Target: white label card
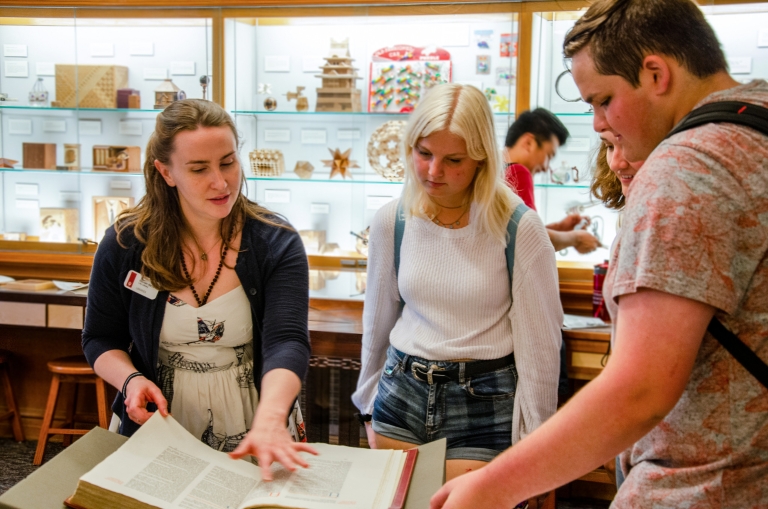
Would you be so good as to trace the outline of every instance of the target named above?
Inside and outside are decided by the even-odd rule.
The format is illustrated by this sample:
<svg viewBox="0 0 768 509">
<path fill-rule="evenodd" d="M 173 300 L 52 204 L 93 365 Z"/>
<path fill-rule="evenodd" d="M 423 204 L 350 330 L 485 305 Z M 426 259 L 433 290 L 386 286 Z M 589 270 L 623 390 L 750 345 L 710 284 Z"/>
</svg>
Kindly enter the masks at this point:
<svg viewBox="0 0 768 509">
<path fill-rule="evenodd" d="M 265 202 L 270 203 L 290 203 L 290 190 L 274 190 L 266 189 L 265 192 Z"/>
<path fill-rule="evenodd" d="M 123 135 L 140 136 L 143 134 L 142 122 L 137 120 L 121 120 L 119 123 L 119 134 Z"/>
<path fill-rule="evenodd" d="M 50 62 L 38 62 L 35 64 L 36 68 L 36 74 L 39 78 L 39 76 L 55 76 L 55 64 Z"/>
<path fill-rule="evenodd" d="M 66 121 L 62 120 L 44 120 L 43 123 L 43 132 L 55 132 L 62 133 L 66 132 L 66 125 L 67 127 Z"/>
<path fill-rule="evenodd" d="M 131 181 L 127 180 L 111 180 L 110 183 L 110 187 L 111 189 L 130 190 L 132 186 Z"/>
<path fill-rule="evenodd" d="M 78 126 L 80 135 L 101 135 L 102 131 L 101 120 L 79 120 Z"/>
<path fill-rule="evenodd" d="M 758 47 L 768 47 L 768 28 L 764 28 L 759 30 L 758 35 L 758 44 L 757 42 Z"/>
<path fill-rule="evenodd" d="M 752 57 L 735 57 L 731 58 L 727 58 L 731 74 L 750 74 L 752 71 Z"/>
<path fill-rule="evenodd" d="M 170 64 L 170 71 L 171 75 L 195 75 L 195 61 L 172 61 Z"/>
<path fill-rule="evenodd" d="M 144 80 L 165 80 L 167 77 L 167 68 L 143 68 L 143 76 Z"/>
<path fill-rule="evenodd" d="M 264 129 L 264 141 L 269 142 L 290 142 L 290 135 L 291 131 L 287 129 Z"/>
<path fill-rule="evenodd" d="M 129 55 L 136 56 L 154 56 L 154 44 L 151 42 L 142 42 L 134 41 L 129 44 Z"/>
<path fill-rule="evenodd" d="M 93 57 L 114 57 L 114 44 L 110 43 L 90 43 L 90 55 Z"/>
<path fill-rule="evenodd" d="M 81 201 L 82 197 L 81 193 L 73 191 L 60 191 L 60 197 L 62 201 L 77 202 L 79 203 Z"/>
<path fill-rule="evenodd" d="M 124 287 L 153 301 L 157 296 L 158 290 L 153 287 L 149 279 L 144 277 L 136 271 L 130 270 L 124 282 Z"/>
<path fill-rule="evenodd" d="M 27 46 L 23 44 L 3 44 L 3 57 L 28 57 Z"/>
<path fill-rule="evenodd" d="M 27 195 L 38 196 L 39 188 L 38 184 L 34 184 L 16 183 L 15 186 L 15 191 L 17 195 Z"/>
<path fill-rule="evenodd" d="M 563 151 L 576 152 L 588 152 L 590 149 L 590 139 L 587 137 L 573 137 L 568 139 L 566 145 L 563 147 Z"/>
<path fill-rule="evenodd" d="M 315 129 L 302 129 L 301 134 L 301 140 L 302 144 L 323 144 L 323 145 L 327 143 L 327 131 L 323 129 L 319 130 Z"/>
<path fill-rule="evenodd" d="M 290 56 L 276 55 L 278 56 L 264 56 L 264 72 L 290 72 Z"/>
<path fill-rule="evenodd" d="M 16 199 L 16 209 L 39 209 L 39 200 L 21 199 Z"/>
<path fill-rule="evenodd" d="M 28 61 L 10 61 L 6 60 L 4 63 L 4 73 L 5 77 L 10 78 L 24 78 L 28 77 Z"/>
<path fill-rule="evenodd" d="M 370 195 L 366 197 L 366 210 L 377 210 L 394 199 L 392 196 L 376 196 Z"/>
<path fill-rule="evenodd" d="M 326 203 L 312 203 L 310 211 L 312 214 L 330 214 L 330 205 Z"/>
<path fill-rule="evenodd" d="M 8 124 L 8 130 L 9 134 L 26 135 L 32 135 L 32 121 L 29 119 L 9 119 Z"/>
<path fill-rule="evenodd" d="M 361 138 L 361 133 L 360 129 L 337 129 L 337 140 L 357 140 Z"/>
</svg>

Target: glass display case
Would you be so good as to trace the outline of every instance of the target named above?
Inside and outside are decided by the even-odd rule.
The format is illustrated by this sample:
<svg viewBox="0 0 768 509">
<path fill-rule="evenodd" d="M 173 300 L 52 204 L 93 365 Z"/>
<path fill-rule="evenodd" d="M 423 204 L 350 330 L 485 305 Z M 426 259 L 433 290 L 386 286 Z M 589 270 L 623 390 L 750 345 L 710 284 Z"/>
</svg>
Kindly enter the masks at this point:
<svg viewBox="0 0 768 509">
<path fill-rule="evenodd" d="M 172 100 L 182 97 L 211 97 L 211 19 L 179 10 L 176 17 L 144 17 L 137 11 L 87 11 L 86 17 L 76 9 L 7 9 L 2 9 L 0 20 L 0 68 L 0 129 L 2 202 L 0 221 L 4 240 L 39 241 L 43 250 L 60 250 L 48 243 L 78 243 L 80 238 L 98 241 L 119 212 L 137 202 L 144 195 L 143 152 L 159 111 Z M 201 87 L 201 78 L 205 78 L 206 90 Z"/>
<path fill-rule="evenodd" d="M 494 111 L 500 144 L 514 115 L 517 65 L 517 15 L 504 5 L 475 7 L 435 6 L 428 9 L 357 8 L 352 16 L 333 9 L 291 9 L 271 17 L 255 10 L 254 16 L 225 19 L 226 108 L 233 112 L 244 141 L 240 156 L 248 167 L 250 197 L 285 216 L 301 232 L 310 257 L 342 257 L 345 263 L 361 264 L 367 247 L 362 239 L 373 216 L 381 206 L 401 195 L 403 174 L 401 134 L 408 114 L 433 85 L 445 82 L 469 83 L 484 91 Z M 350 294 L 361 284 L 343 283 Z M 328 286 L 338 282 L 329 278 Z"/>
<path fill-rule="evenodd" d="M 545 222 L 557 221 L 573 210 L 592 216 L 594 233 L 609 247 L 615 236 L 616 214 L 592 202 L 588 190 L 593 157 L 599 141 L 592 129 L 592 117 L 565 68 L 561 49 L 564 36 L 582 11 L 534 12 L 539 4 L 510 2 L 392 6 L 162 9 L 0 8 L 0 193 L 0 231 L 5 242 L 32 241 L 18 246 L 19 257 L 36 246 L 68 253 L 79 239 L 97 240 L 117 213 L 143 196 L 143 151 L 160 107 L 179 97 L 205 97 L 221 103 L 234 117 L 242 136 L 241 159 L 246 171 L 249 197 L 286 217 L 302 234 L 313 269 L 312 296 L 362 299 L 366 249 L 365 232 L 378 208 L 401 194 L 403 165 L 400 141 L 404 120 L 431 86 L 448 81 L 474 85 L 484 91 L 494 112 L 500 147 L 518 105 L 543 106 L 557 114 L 572 133 L 547 173 L 535 176 L 536 205 Z M 703 6 L 724 47 L 734 76 L 741 81 L 768 77 L 768 9 L 766 2 Z M 585 268 L 608 257 L 607 247 L 583 256 L 570 249 L 557 257 Z"/>
<path fill-rule="evenodd" d="M 567 32 L 584 11 L 535 12 L 532 26 L 531 107 L 542 106 L 556 114 L 569 130 L 571 136 L 551 164 L 551 172 L 535 176 L 535 196 L 538 210 L 545 223 L 557 221 L 569 212 L 575 211 L 592 216 L 592 228 L 605 247 L 587 255 L 580 255 L 571 249 L 558 253 L 558 259 L 565 260 L 598 262 L 608 258 L 608 250 L 616 234 L 617 213 L 609 210 L 591 198 L 589 187 L 595 155 L 600 142 L 592 127 L 593 117 L 587 104 L 580 100 L 578 89 L 568 71 L 562 53 L 563 42 Z M 745 83 L 755 79 L 768 79 L 768 3 L 735 4 L 701 7 L 722 45 L 733 77 Z M 573 168 L 578 168 L 578 181 L 577 175 Z"/>
</svg>

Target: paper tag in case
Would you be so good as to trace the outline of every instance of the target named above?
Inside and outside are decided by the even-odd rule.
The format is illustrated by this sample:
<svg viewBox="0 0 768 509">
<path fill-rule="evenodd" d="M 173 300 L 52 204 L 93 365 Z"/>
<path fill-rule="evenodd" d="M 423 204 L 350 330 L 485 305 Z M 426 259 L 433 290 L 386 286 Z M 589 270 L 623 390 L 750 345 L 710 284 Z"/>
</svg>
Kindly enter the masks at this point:
<svg viewBox="0 0 768 509">
<path fill-rule="evenodd" d="M 144 277 L 132 269 L 128 274 L 124 283 L 124 286 L 130 290 L 143 296 L 153 300 L 157 297 L 158 290 L 153 287 L 149 279 Z"/>
</svg>

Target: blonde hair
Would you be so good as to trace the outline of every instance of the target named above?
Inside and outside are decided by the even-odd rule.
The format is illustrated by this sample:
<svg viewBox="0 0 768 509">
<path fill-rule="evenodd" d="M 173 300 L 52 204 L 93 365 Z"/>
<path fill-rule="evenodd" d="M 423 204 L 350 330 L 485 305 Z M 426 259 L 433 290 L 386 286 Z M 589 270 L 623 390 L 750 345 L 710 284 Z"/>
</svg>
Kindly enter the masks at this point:
<svg viewBox="0 0 768 509">
<path fill-rule="evenodd" d="M 466 144 L 468 157 L 481 162 L 469 190 L 470 201 L 475 201 L 478 227 L 493 236 L 506 246 L 508 239 L 507 226 L 513 211 L 513 193 L 503 179 L 503 172 L 496 141 L 492 111 L 483 93 L 475 87 L 456 84 L 442 84 L 431 89 L 411 115 L 404 136 L 406 170 L 401 201 L 404 212 L 411 216 L 431 217 L 438 212 L 438 207 L 430 198 L 416 176 L 413 161 L 413 150 L 419 140 L 436 132 L 446 130 L 464 139 Z"/>
<path fill-rule="evenodd" d="M 177 188 L 168 185 L 154 165 L 155 159 L 168 165 L 174 149 L 174 141 L 177 134 L 184 131 L 193 131 L 201 127 L 225 127 L 230 129 L 239 147 L 239 136 L 233 120 L 222 107 L 213 102 L 197 99 L 187 99 L 172 103 L 157 116 L 155 130 L 148 141 L 144 166 L 146 193 L 136 206 L 120 213 L 114 226 L 117 233 L 118 243 L 125 248 L 121 233 L 130 229 L 138 241 L 145 246 L 141 256 L 143 276 L 148 277 L 157 289 L 175 291 L 188 286 L 192 283 L 182 272 L 181 265 L 183 239 L 190 234 L 189 227 L 181 210 Z M 232 210 L 228 216 L 221 221 L 219 234 L 229 249 L 233 248 L 230 241 L 243 226 L 247 217 L 275 226 L 286 227 L 274 219 L 273 213 L 251 201 L 238 189 Z M 241 166 L 241 182 L 245 182 L 245 175 Z"/>
</svg>

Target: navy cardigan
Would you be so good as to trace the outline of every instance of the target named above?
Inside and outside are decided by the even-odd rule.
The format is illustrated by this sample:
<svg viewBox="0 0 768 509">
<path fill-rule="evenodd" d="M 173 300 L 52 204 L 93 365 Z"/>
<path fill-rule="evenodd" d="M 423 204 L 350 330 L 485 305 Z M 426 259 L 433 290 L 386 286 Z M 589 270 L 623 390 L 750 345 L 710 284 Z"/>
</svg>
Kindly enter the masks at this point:
<svg viewBox="0 0 768 509">
<path fill-rule="evenodd" d="M 235 271 L 250 302 L 253 325 L 254 357 L 254 381 L 259 391 L 262 375 L 273 369 L 280 368 L 291 370 L 303 381 L 308 367 L 310 351 L 308 328 L 308 265 L 303 243 L 295 231 L 274 226 L 249 218 L 245 223 Z M 136 368 L 150 380 L 157 384 L 159 337 L 169 292 L 161 291 L 153 301 L 123 286 L 129 270 L 142 271 L 141 255 L 144 245 L 137 240 L 130 228 L 121 233 L 125 248 L 119 246 L 114 228 L 109 228 L 94 257 L 88 295 L 85 324 L 82 337 L 82 347 L 88 361 L 92 366 L 99 356 L 110 349 L 128 352 Z M 128 437 L 140 427 L 127 416 L 122 396 L 119 392 L 112 408 L 121 419 L 120 433 Z"/>
</svg>

